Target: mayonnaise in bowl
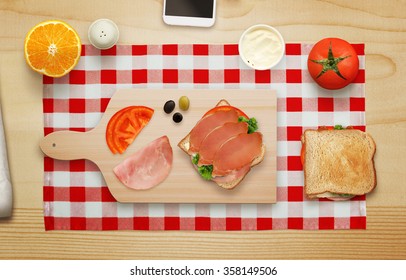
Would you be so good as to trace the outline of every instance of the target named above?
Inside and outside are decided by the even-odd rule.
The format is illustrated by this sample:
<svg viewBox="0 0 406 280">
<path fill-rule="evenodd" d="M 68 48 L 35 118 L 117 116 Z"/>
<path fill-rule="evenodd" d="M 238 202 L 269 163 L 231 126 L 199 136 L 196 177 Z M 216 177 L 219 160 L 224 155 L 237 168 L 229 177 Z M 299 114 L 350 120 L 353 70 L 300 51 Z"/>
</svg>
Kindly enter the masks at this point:
<svg viewBox="0 0 406 280">
<path fill-rule="evenodd" d="M 252 26 L 245 31 L 240 38 L 238 47 L 240 56 L 246 65 L 257 70 L 264 70 L 272 68 L 279 63 L 283 56 L 285 51 L 285 43 L 280 33 L 273 27 L 263 24 L 261 24 Z"/>
</svg>

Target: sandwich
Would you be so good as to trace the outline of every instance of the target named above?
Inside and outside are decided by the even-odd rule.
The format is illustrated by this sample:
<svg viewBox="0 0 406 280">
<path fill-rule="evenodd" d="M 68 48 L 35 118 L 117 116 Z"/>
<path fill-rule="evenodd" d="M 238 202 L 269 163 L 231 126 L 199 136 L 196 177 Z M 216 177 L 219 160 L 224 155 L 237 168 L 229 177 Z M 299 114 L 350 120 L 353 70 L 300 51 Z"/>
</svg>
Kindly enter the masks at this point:
<svg viewBox="0 0 406 280">
<path fill-rule="evenodd" d="M 266 148 L 262 141 L 263 135 L 258 131 L 258 124 L 255 118 L 250 118 L 240 109 L 232 106 L 225 100 L 221 100 L 215 107 L 206 112 L 187 135 L 178 143 L 178 147 L 190 157 L 191 163 L 195 168 L 202 179 L 215 182 L 220 187 L 226 189 L 232 189 L 242 182 L 245 177 L 253 167 L 261 162 L 264 158 Z"/>
<path fill-rule="evenodd" d="M 375 188 L 376 184 L 376 173 L 374 165 L 374 158 L 376 147 L 374 140 L 368 133 L 349 127 L 345 129 L 341 126 L 335 126 L 334 129 L 323 127 L 317 130 L 310 129 L 305 130 L 301 138 L 302 146 L 302 151 L 301 156 L 304 173 L 304 192 L 310 199 L 315 198 L 327 198 L 333 200 L 348 200 L 355 196 L 367 194 Z"/>
</svg>

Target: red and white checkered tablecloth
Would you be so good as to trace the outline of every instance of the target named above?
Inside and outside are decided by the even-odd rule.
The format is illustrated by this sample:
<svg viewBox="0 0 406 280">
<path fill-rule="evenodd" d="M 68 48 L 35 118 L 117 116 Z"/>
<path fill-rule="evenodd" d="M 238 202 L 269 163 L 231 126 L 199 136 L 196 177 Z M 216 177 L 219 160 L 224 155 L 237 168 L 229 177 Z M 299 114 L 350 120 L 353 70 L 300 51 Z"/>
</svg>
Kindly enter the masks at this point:
<svg viewBox="0 0 406 280">
<path fill-rule="evenodd" d="M 88 160 L 62 161 L 44 157 L 44 217 L 46 230 L 206 230 L 210 231 L 290 229 L 366 229 L 366 205 L 365 196 L 355 198 L 350 201 L 336 202 L 325 200 L 307 200 L 303 193 L 303 174 L 300 159 L 300 137 L 304 129 L 336 124 L 351 125 L 365 131 L 365 60 L 363 44 L 353 44 L 360 58 L 360 72 L 354 83 L 343 89 L 333 93 L 317 86 L 307 72 L 307 56 L 312 46 L 308 44 L 286 44 L 286 57 L 271 71 L 257 71 L 247 68 L 239 57 L 237 44 L 218 45 L 214 44 L 119 45 L 103 52 L 88 45 L 83 46 L 82 56 L 77 67 L 66 76 L 56 79 L 43 76 L 43 94 L 44 134 L 60 130 L 86 131 L 96 126 L 106 108 L 110 98 L 118 88 L 203 88 L 220 90 L 225 88 L 244 89 L 260 88 L 277 90 L 277 116 L 278 120 L 277 137 L 277 204 L 124 204 L 116 202 L 110 193 L 97 167 Z"/>
</svg>

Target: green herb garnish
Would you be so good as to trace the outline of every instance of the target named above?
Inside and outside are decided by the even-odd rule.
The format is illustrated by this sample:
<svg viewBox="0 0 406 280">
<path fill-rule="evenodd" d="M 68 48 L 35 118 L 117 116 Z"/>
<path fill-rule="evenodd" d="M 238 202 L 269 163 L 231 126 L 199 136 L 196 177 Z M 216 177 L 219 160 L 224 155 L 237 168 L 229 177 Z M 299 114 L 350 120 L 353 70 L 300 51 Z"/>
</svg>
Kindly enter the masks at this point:
<svg viewBox="0 0 406 280">
<path fill-rule="evenodd" d="M 339 194 L 340 197 L 351 197 L 354 195 L 348 194 Z"/>
<path fill-rule="evenodd" d="M 348 198 L 353 196 L 355 196 L 351 194 L 347 194 L 335 193 L 331 193 L 332 195 L 341 197 L 346 198 Z"/>
<path fill-rule="evenodd" d="M 198 166 L 198 171 L 202 178 L 206 180 L 211 180 L 212 178 L 213 165 L 203 165 L 199 167 Z"/>
<path fill-rule="evenodd" d="M 206 180 L 211 180 L 212 178 L 213 165 L 203 165 L 202 166 L 198 166 L 198 171 L 202 178 Z M 191 160 L 194 165 L 198 165 L 199 160 L 200 156 L 197 152 L 195 155 L 193 155 Z"/>
<path fill-rule="evenodd" d="M 252 118 L 248 119 L 242 116 L 241 115 L 238 119 L 239 122 L 246 122 L 248 125 L 248 134 L 250 134 L 256 131 L 258 128 L 257 120 L 254 118 Z"/>
<path fill-rule="evenodd" d="M 198 153 L 194 155 L 193 155 L 192 159 L 192 163 L 196 165 L 198 164 L 199 158 L 200 157 Z"/>
<path fill-rule="evenodd" d="M 344 130 L 345 128 L 341 125 L 335 125 L 334 128 L 334 130 Z"/>
</svg>

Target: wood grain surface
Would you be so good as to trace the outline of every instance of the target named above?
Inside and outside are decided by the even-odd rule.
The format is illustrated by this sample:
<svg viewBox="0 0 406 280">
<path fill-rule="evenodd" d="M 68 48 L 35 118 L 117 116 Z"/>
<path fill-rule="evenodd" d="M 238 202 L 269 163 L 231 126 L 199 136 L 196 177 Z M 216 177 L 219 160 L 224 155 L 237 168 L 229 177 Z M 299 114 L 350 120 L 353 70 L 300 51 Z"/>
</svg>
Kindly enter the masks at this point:
<svg viewBox="0 0 406 280">
<path fill-rule="evenodd" d="M 251 89 L 247 90 L 223 89 L 219 91 L 203 89 L 190 90 L 168 89 L 120 89 L 112 97 L 100 121 L 96 127 L 87 132 L 65 131 L 59 131 L 49 134 L 41 140 L 40 145 L 43 152 L 53 158 L 65 160 L 88 159 L 94 162 L 100 170 L 113 197 L 120 202 L 157 203 L 276 203 L 276 98 L 276 91 Z M 221 188 L 212 181 L 203 180 L 193 167 L 190 157 L 176 145 L 191 132 L 191 130 L 207 111 L 216 106 L 222 99 L 245 112 L 248 116 L 256 118 L 265 148 L 265 156 L 261 163 L 250 170 L 242 182 L 232 190 Z M 168 137 L 173 153 L 173 159 L 171 171 L 166 179 L 158 185 L 148 190 L 136 190 L 125 187 L 115 175 L 112 169 L 127 158 L 163 135 Z M 105 141 L 106 128 L 112 116 L 117 112 L 128 106 L 146 106 L 154 110 L 154 114 L 149 122 L 123 154 L 113 154 L 109 149 Z M 191 109 L 183 112 L 184 118 L 182 122 L 177 124 L 172 121 L 171 115 L 166 114 L 162 108 L 166 100 L 176 100 L 185 95 L 190 99 Z"/>
<path fill-rule="evenodd" d="M 0 221 L 0 258 L 7 259 L 222 259 L 406 259 L 406 78 L 406 1 L 357 1 L 351 0 L 332 1 L 298 0 L 219 0 L 215 25 L 211 28 L 174 27 L 166 26 L 162 21 L 162 1 L 125 0 L 54 1 L 50 0 L 36 1 L 32 0 L 22 1 L 0 0 L 0 93 L 12 179 L 14 187 L 14 209 L 12 218 Z M 120 28 L 120 44 L 199 43 L 236 43 L 244 30 L 253 24 L 264 23 L 274 26 L 280 31 L 286 42 L 315 42 L 324 37 L 340 37 L 352 42 L 366 43 L 366 107 L 367 129 L 377 143 L 376 163 L 378 186 L 367 198 L 367 230 L 319 231 L 200 232 L 146 232 L 140 231 L 106 232 L 44 231 L 42 205 L 43 157 L 38 144 L 43 135 L 42 96 L 41 76 L 29 69 L 25 64 L 23 53 L 23 40 L 30 28 L 40 21 L 55 18 L 67 21 L 77 30 L 84 43 L 88 43 L 87 30 L 92 21 L 105 17 L 112 19 Z"/>
</svg>

